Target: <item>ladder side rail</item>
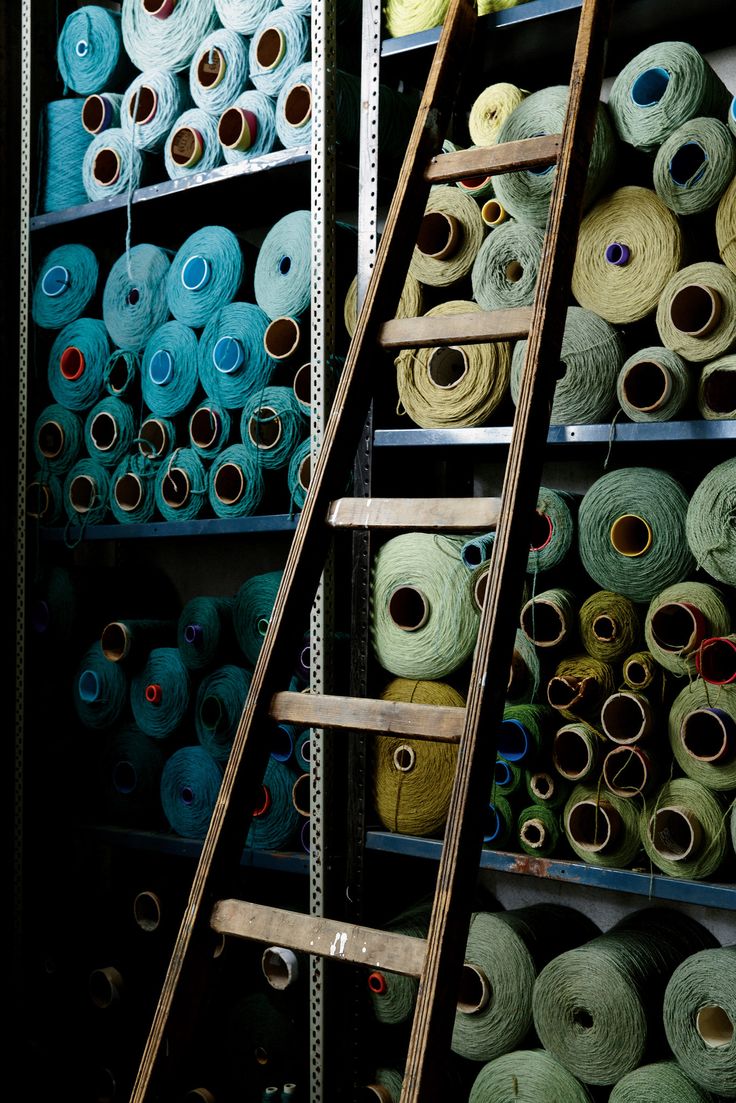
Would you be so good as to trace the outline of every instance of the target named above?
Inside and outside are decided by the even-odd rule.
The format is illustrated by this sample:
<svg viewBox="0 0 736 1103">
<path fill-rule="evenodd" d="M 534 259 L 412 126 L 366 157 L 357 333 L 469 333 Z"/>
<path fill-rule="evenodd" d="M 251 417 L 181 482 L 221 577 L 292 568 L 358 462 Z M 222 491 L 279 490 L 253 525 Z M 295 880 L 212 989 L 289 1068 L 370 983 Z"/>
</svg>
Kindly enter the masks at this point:
<svg viewBox="0 0 736 1103">
<path fill-rule="evenodd" d="M 324 434 L 322 446 L 285 565 L 282 580 L 225 771 L 131 1093 L 130 1103 L 144 1103 L 175 1005 L 186 1030 L 191 1030 L 192 1008 L 180 992 L 186 983 L 201 993 L 209 914 L 217 896 L 222 895 L 229 870 L 236 870 L 250 823 L 255 794 L 265 771 L 269 752 L 266 740 L 258 737 L 258 722 L 266 726 L 271 697 L 287 683 L 293 660 L 291 645 L 306 624 L 333 534 L 325 522 L 330 502 L 344 491 L 345 473 L 351 470 L 369 407 L 375 373 L 357 366 L 365 346 L 376 356 L 379 325 L 396 311 L 430 186 L 424 179 L 425 164 L 441 145 L 476 20 L 476 10 L 470 0 L 454 0 L 443 29 L 380 242 L 376 262 Z"/>
<path fill-rule="evenodd" d="M 605 50 L 614 0 L 583 0 L 562 141 L 533 310 L 534 314 L 502 493 L 502 505 L 488 586 L 470 680 L 463 737 L 461 741 L 427 941 L 428 946 L 408 1048 L 401 1103 L 425 1103 L 442 1098 L 442 1062 L 449 1050 L 457 992 L 470 918 L 470 903 L 476 882 L 482 847 L 482 821 L 496 749 L 495 732 L 505 705 L 505 678 L 493 677 L 493 672 L 509 669 L 528 552 L 531 519 L 538 493 L 569 294 L 590 151 L 603 78 Z"/>
</svg>

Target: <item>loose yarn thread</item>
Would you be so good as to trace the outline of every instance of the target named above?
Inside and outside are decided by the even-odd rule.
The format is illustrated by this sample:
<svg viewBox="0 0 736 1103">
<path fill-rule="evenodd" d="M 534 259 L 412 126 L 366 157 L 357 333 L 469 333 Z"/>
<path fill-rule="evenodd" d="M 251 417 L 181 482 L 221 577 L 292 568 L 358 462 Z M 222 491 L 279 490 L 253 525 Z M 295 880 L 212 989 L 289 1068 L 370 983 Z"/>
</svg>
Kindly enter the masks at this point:
<svg viewBox="0 0 736 1103">
<path fill-rule="evenodd" d="M 197 107 L 217 117 L 244 91 L 248 81 L 249 71 L 248 42 L 240 34 L 225 28 L 218 28 L 205 37 L 197 47 L 192 57 L 189 72 L 189 88 L 191 97 Z"/>
<path fill-rule="evenodd" d="M 120 111 L 120 128 L 138 150 L 152 152 L 161 150 L 175 122 L 190 106 L 189 90 L 182 77 L 168 69 L 154 68 L 147 69 L 135 78 L 124 93 Z"/>
</svg>

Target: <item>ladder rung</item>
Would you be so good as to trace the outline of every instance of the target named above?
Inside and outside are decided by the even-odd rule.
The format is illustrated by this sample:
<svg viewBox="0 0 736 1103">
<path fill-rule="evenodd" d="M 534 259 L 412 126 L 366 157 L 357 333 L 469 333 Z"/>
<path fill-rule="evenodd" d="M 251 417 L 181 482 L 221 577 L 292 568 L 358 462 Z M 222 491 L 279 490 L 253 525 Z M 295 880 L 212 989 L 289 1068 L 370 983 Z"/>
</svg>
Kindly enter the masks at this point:
<svg viewBox="0 0 736 1103">
<path fill-rule="evenodd" d="M 290 949 L 365 965 L 371 968 L 417 977 L 421 975 L 426 952 L 426 940 L 414 937 L 312 916 L 234 899 L 225 899 L 215 903 L 209 925 L 220 934 L 280 945 Z"/>
<path fill-rule="evenodd" d="M 387 735 L 402 736 L 425 741 L 459 743 L 462 734 L 465 710 L 456 706 L 439 706 L 365 698 L 359 698 L 284 691 L 274 694 L 268 713 L 273 719 L 312 726 L 376 732 Z"/>
<path fill-rule="evenodd" d="M 532 307 L 517 307 L 494 311 L 479 311 L 465 314 L 447 315 L 433 315 L 414 318 L 394 319 L 386 322 L 380 327 L 378 339 L 381 346 L 388 349 L 473 344 L 494 341 L 522 339 L 528 337 L 531 325 Z"/>
<path fill-rule="evenodd" d="M 488 147 L 474 148 L 436 156 L 430 161 L 425 173 L 425 179 L 432 184 L 437 184 L 501 174 L 518 170 L 542 168 L 556 163 L 561 149 L 561 133 L 535 137 Z"/>
<path fill-rule="evenodd" d="M 497 526 L 501 505 L 500 498 L 341 498 L 331 502 L 327 516 L 327 524 L 335 528 L 408 529 L 414 531 L 418 529 L 445 531 L 452 530 L 465 532 L 480 529 L 490 531 Z"/>
</svg>

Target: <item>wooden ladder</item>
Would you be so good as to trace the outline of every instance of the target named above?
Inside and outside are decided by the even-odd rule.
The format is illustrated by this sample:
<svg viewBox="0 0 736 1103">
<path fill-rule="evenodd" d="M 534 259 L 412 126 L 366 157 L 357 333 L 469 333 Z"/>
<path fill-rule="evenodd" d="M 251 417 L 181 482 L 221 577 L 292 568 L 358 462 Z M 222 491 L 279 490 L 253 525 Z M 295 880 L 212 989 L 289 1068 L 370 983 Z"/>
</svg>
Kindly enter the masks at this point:
<svg viewBox="0 0 736 1103">
<path fill-rule="evenodd" d="M 448 154 L 440 152 L 476 23 L 472 0 L 452 0 L 442 31 L 318 457 L 202 851 L 132 1091 L 131 1103 L 145 1103 L 158 1061 L 176 1025 L 186 1033 L 204 986 L 216 934 L 277 943 L 296 950 L 420 978 L 400 1103 L 425 1103 L 439 1097 L 442 1066 L 448 1051 L 483 838 L 483 829 L 496 750 L 493 735 L 503 715 L 507 678 L 488 676 L 510 666 L 561 348 L 586 177 L 603 76 L 605 51 L 614 0 L 582 0 L 563 134 Z M 270 722 L 282 719 L 314 727 L 397 734 L 460 744 L 427 940 L 223 897 L 235 876 L 269 756 Z M 492 563 L 464 709 L 283 691 L 292 678 L 293 642 L 303 632 L 337 528 L 485 531 L 497 528 Z M 347 499 L 342 496 L 373 398 L 377 344 L 385 350 L 517 339 L 529 338 L 501 499 Z M 557 164 L 534 307 L 463 315 L 393 320 L 431 185 Z"/>
</svg>

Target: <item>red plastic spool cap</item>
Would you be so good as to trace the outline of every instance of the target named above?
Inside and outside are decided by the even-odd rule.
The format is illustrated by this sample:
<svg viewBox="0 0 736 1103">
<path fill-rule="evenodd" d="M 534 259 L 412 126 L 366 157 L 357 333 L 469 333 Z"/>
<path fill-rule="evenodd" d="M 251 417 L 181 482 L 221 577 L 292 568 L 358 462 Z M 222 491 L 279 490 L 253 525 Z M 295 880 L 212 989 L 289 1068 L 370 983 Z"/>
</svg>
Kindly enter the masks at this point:
<svg viewBox="0 0 736 1103">
<path fill-rule="evenodd" d="M 255 807 L 252 814 L 255 819 L 265 814 L 269 809 L 271 805 L 271 796 L 270 791 L 267 786 L 263 785 L 262 788 L 262 802 L 259 806 Z"/>
<path fill-rule="evenodd" d="M 163 697 L 162 687 L 158 684 L 152 683 L 145 687 L 145 699 L 150 703 L 158 707 L 162 703 Z"/>
<path fill-rule="evenodd" d="M 368 987 L 373 994 L 381 996 L 386 994 L 388 987 L 385 977 L 382 973 L 377 971 L 369 974 L 368 979 Z"/>
<path fill-rule="evenodd" d="M 69 346 L 62 351 L 60 358 L 59 365 L 61 374 L 64 378 L 70 381 L 74 381 L 80 378 L 84 372 L 86 364 L 83 352 L 77 346 Z"/>
</svg>

